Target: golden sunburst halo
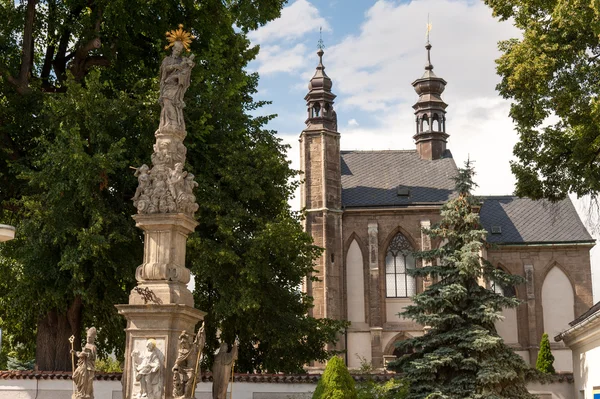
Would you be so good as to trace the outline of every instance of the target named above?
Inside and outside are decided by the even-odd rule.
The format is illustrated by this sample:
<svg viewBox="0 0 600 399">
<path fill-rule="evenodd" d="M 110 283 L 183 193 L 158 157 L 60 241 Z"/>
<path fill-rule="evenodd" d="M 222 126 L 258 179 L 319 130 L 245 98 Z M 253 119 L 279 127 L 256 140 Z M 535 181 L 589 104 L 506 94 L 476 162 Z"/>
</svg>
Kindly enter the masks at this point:
<svg viewBox="0 0 600 399">
<path fill-rule="evenodd" d="M 183 24 L 179 24 L 177 30 L 173 30 L 166 32 L 166 36 L 169 43 L 164 49 L 168 49 L 173 46 L 175 42 L 180 41 L 183 45 L 186 51 L 190 51 L 189 45 L 190 45 L 192 41 L 195 37 L 189 32 L 183 30 Z"/>
</svg>

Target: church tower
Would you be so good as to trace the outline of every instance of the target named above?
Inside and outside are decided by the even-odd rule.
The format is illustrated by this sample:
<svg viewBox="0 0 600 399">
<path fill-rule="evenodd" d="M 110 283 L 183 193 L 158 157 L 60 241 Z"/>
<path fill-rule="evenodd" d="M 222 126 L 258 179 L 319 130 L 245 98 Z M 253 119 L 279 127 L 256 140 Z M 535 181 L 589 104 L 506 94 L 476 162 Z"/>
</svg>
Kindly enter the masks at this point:
<svg viewBox="0 0 600 399">
<path fill-rule="evenodd" d="M 332 82 L 325 72 L 323 64 L 323 47 L 318 50 L 319 61 L 315 73 L 308 85 L 309 91 L 305 97 L 307 108 L 306 128 L 300 134 L 300 168 L 304 173 L 301 188 L 301 206 L 306 210 L 305 230 L 313 237 L 315 245 L 325 249 L 315 265 L 317 281 L 307 280 L 304 288 L 314 299 L 314 307 L 311 316 L 319 318 L 343 319 L 342 300 L 342 268 L 341 221 L 342 217 L 341 202 L 340 135 L 337 131 L 337 117 L 333 107 L 335 96 L 331 91 Z"/>
<path fill-rule="evenodd" d="M 445 118 L 447 104 L 442 100 L 441 95 L 445 88 L 447 82 L 443 79 L 436 76 L 433 71 L 433 67 L 430 57 L 431 44 L 427 41 L 426 47 L 427 53 L 427 62 L 423 76 L 412 83 L 415 90 L 419 97 L 418 101 L 413 107 L 415 111 L 416 119 L 416 134 L 412 137 L 415 139 L 417 150 L 421 159 L 434 160 L 445 157 L 447 139 L 449 136 L 446 132 L 446 116 Z"/>
</svg>

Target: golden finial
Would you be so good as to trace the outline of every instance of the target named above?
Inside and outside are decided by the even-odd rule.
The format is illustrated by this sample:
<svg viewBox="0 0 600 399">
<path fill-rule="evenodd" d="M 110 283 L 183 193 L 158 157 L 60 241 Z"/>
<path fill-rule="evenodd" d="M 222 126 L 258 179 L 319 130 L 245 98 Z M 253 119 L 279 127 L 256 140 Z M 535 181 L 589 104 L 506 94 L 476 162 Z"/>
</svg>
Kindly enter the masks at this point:
<svg viewBox="0 0 600 399">
<path fill-rule="evenodd" d="M 168 49 L 173 46 L 175 42 L 180 41 L 183 45 L 186 51 L 190 51 L 189 46 L 195 37 L 189 32 L 183 30 L 183 24 L 179 24 L 177 30 L 173 30 L 166 32 L 166 36 L 169 43 L 164 49 Z"/>
<path fill-rule="evenodd" d="M 430 23 L 429 16 L 429 12 L 428 14 L 428 18 L 426 28 L 426 39 L 428 44 L 429 42 L 430 32 L 432 28 L 432 24 Z"/>
</svg>

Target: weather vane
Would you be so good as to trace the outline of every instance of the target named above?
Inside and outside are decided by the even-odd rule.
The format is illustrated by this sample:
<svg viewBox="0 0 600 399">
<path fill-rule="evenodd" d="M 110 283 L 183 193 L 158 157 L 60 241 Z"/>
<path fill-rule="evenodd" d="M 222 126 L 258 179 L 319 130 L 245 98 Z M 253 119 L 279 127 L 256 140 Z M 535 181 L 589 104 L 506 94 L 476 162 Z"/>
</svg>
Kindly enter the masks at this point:
<svg viewBox="0 0 600 399">
<path fill-rule="evenodd" d="M 325 46 L 322 37 L 322 27 L 320 27 L 320 39 L 319 39 L 317 47 L 322 50 L 326 47 Z"/>
<path fill-rule="evenodd" d="M 429 42 L 430 33 L 432 26 L 429 19 L 429 14 L 428 12 L 428 16 L 426 28 L 426 38 L 428 44 Z"/>
</svg>

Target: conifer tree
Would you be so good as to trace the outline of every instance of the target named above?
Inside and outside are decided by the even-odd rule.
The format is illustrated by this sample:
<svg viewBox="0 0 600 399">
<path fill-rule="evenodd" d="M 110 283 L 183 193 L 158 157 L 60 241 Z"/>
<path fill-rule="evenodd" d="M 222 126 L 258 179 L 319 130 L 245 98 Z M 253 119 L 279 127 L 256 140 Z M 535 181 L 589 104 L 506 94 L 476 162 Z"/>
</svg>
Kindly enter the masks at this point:
<svg viewBox="0 0 600 399">
<path fill-rule="evenodd" d="M 314 393 L 313 394 L 312 399 L 356 399 L 357 397 L 354 380 L 350 374 L 342 359 L 336 356 L 334 356 L 329 360 L 322 376 L 319 381 Z"/>
<path fill-rule="evenodd" d="M 425 232 L 431 237 L 446 243 L 438 249 L 416 253 L 416 257 L 432 264 L 412 270 L 410 274 L 416 277 L 432 278 L 433 284 L 413 298 L 414 304 L 406 308 L 402 315 L 428 327 L 423 336 L 404 341 L 399 345 L 406 355 L 393 362 L 389 367 L 404 374 L 410 385 L 409 399 L 522 398 L 534 398 L 526 389 L 525 380 L 535 372 L 515 353 L 506 345 L 496 331 L 494 323 L 501 318 L 500 313 L 503 308 L 518 306 L 518 299 L 504 296 L 488 288 L 493 285 L 507 288 L 523 282 L 521 277 L 508 274 L 492 265 L 481 256 L 486 231 L 481 227 L 476 209 L 481 204 L 470 192 L 475 185 L 473 181 L 474 170 L 468 161 L 455 178 L 457 197 L 449 201 L 442 207 L 440 223 Z"/>
<path fill-rule="evenodd" d="M 541 340 L 537 359 L 536 364 L 536 369 L 541 372 L 546 374 L 555 373 L 555 370 L 553 366 L 554 358 L 550 348 L 550 344 L 547 333 L 544 333 Z"/>
</svg>

